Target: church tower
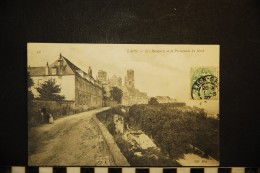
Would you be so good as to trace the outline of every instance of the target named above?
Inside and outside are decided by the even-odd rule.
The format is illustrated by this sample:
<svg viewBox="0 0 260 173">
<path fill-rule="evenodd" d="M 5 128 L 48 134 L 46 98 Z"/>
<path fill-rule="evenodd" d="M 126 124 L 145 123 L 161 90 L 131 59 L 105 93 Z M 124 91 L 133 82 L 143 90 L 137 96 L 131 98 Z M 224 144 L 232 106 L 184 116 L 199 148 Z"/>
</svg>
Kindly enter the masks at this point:
<svg viewBox="0 0 260 173">
<path fill-rule="evenodd" d="M 97 77 L 100 82 L 101 80 L 102 85 L 103 84 L 107 83 L 107 72 L 102 70 L 99 70 L 98 73 L 98 77 Z"/>
<path fill-rule="evenodd" d="M 127 71 L 127 76 L 125 78 L 125 86 L 127 87 L 134 88 L 134 70 L 130 69 L 128 70 Z"/>
</svg>

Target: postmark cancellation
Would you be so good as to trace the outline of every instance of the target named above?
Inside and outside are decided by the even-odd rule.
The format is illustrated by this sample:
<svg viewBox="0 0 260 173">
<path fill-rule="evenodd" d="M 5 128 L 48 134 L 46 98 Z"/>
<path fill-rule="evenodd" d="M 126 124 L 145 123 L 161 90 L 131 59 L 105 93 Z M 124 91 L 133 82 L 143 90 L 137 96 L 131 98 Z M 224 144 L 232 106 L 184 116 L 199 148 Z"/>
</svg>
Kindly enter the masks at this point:
<svg viewBox="0 0 260 173">
<path fill-rule="evenodd" d="M 218 100 L 219 94 L 219 85 L 218 68 L 216 67 L 191 67 L 191 99 L 196 100 Z"/>
</svg>

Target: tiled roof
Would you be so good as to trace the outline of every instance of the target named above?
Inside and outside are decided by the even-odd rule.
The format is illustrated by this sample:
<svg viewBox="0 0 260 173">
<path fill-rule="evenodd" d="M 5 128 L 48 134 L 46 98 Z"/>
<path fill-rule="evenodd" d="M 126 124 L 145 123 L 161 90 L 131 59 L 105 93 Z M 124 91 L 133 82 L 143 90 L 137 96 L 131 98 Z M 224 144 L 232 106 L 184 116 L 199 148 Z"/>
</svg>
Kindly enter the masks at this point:
<svg viewBox="0 0 260 173">
<path fill-rule="evenodd" d="M 96 85 L 97 81 L 98 80 L 96 80 L 91 76 L 87 75 L 89 74 L 85 72 L 78 67 L 66 58 L 63 56 L 62 56 L 72 70 L 73 72 L 83 78 Z M 82 71 L 83 72 L 83 76 L 79 74 L 79 71 Z M 89 77 L 86 77 L 87 76 Z"/>
<path fill-rule="evenodd" d="M 157 99 L 169 100 L 172 99 L 168 96 L 156 96 Z"/>
<path fill-rule="evenodd" d="M 75 73 L 77 73 L 77 69 L 78 70 L 84 71 L 79 68 L 66 58 L 64 57 L 63 57 L 66 61 L 67 63 L 73 71 Z"/>
<path fill-rule="evenodd" d="M 78 67 L 66 58 L 64 56 L 60 55 L 60 58 L 63 58 L 66 62 L 67 66 L 65 65 L 63 69 L 63 73 L 61 74 L 74 74 L 79 76 L 86 80 L 87 80 L 95 85 L 98 85 L 99 87 L 98 81 L 93 78 L 94 77 L 87 75 L 89 74 L 85 72 Z M 28 71 L 29 71 L 31 76 L 41 76 L 45 75 L 45 69 L 47 67 L 28 67 Z M 50 72 L 50 68 L 57 67 L 57 66 L 59 59 L 58 59 L 49 66 L 49 70 Z M 68 67 L 70 68 L 65 68 Z"/>
<path fill-rule="evenodd" d="M 29 71 L 31 76 L 36 76 L 45 75 L 45 67 L 28 67 L 28 71 Z"/>
</svg>

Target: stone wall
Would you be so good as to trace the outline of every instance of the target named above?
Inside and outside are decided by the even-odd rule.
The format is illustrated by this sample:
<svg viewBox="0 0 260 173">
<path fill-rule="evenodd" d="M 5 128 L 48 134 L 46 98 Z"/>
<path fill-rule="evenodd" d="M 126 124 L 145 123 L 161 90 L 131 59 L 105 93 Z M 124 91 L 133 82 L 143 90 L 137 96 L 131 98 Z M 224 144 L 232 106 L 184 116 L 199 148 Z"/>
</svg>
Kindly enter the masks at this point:
<svg viewBox="0 0 260 173">
<path fill-rule="evenodd" d="M 56 118 L 60 116 L 70 115 L 82 111 L 75 108 L 75 106 L 74 101 L 57 101 L 43 100 L 37 99 L 39 100 L 33 100 L 33 109 L 32 107 L 33 113 L 34 115 L 31 116 L 37 116 L 39 110 L 44 109 L 52 114 L 54 118 Z"/>
</svg>

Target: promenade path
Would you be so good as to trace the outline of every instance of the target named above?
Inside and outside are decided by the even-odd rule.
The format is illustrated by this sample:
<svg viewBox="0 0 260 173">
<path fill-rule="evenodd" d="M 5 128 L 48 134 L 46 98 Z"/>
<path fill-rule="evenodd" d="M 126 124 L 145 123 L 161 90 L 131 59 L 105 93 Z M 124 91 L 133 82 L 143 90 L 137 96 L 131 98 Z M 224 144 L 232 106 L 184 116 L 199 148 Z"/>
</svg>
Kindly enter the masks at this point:
<svg viewBox="0 0 260 173">
<path fill-rule="evenodd" d="M 28 135 L 28 164 L 31 166 L 76 166 L 117 166 L 112 155 L 109 147 L 99 127 L 93 118 L 94 115 L 110 108 L 101 108 L 93 110 L 73 115 L 58 119 L 52 124 L 45 124 L 38 127 L 29 128 Z"/>
</svg>

